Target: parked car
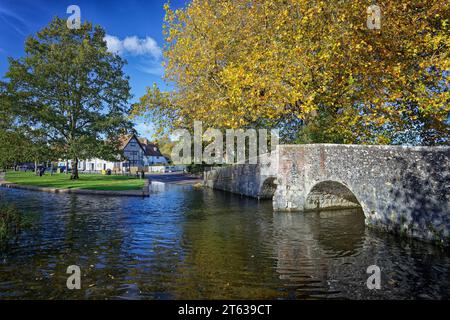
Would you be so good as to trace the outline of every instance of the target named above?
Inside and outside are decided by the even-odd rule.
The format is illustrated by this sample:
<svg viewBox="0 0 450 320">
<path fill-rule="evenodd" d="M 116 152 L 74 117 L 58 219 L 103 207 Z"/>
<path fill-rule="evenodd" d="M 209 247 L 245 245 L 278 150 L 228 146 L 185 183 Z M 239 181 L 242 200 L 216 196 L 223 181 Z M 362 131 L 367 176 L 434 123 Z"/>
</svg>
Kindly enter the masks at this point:
<svg viewBox="0 0 450 320">
<path fill-rule="evenodd" d="M 23 165 L 19 165 L 18 168 L 19 171 L 34 171 L 35 169 L 35 168 L 34 164 L 21 164 Z"/>
</svg>

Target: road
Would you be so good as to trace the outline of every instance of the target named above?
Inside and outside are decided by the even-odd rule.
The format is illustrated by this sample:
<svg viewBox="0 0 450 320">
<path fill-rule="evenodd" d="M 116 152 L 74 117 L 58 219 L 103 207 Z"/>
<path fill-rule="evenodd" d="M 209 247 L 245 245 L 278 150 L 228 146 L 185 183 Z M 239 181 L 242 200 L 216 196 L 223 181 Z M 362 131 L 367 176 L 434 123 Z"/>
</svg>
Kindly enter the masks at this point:
<svg viewBox="0 0 450 320">
<path fill-rule="evenodd" d="M 156 181 L 165 183 L 169 183 L 183 185 L 193 185 L 199 183 L 203 183 L 203 181 L 201 177 L 186 174 L 182 173 L 166 173 L 162 174 L 154 174 L 146 175 L 149 177 L 150 181 Z"/>
</svg>

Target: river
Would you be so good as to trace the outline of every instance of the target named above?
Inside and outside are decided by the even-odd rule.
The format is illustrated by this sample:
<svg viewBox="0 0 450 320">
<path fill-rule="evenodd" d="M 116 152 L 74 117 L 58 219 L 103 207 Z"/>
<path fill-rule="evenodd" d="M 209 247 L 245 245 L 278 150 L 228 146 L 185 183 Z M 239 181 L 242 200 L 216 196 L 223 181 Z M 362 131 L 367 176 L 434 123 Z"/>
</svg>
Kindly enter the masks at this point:
<svg viewBox="0 0 450 320">
<path fill-rule="evenodd" d="M 154 182 L 151 186 L 150 198 L 117 198 L 54 194 L 0 188 L 0 197 L 16 205 L 32 222 L 32 227 L 25 230 L 16 241 L 0 252 L 0 299 L 286 299 L 450 299 L 450 256 L 449 251 L 420 242 L 402 239 L 386 233 L 365 228 L 363 213 L 357 210 L 299 213 L 273 213 L 271 201 L 260 201 L 216 191 Z M 66 285 L 68 265 L 79 265 L 82 273 L 82 290 L 68 290 Z M 381 290 L 368 290 L 366 283 L 368 278 L 367 269 L 371 264 L 381 267 Z"/>
</svg>

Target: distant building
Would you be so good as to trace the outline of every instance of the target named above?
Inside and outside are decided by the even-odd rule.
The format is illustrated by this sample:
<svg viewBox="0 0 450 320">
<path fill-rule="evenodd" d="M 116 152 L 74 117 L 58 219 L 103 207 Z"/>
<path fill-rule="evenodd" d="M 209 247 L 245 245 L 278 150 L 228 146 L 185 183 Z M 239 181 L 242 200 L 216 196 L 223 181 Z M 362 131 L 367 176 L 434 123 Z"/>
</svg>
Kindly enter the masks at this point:
<svg viewBox="0 0 450 320">
<path fill-rule="evenodd" d="M 78 167 L 79 171 L 86 171 L 91 172 L 104 170 L 108 170 L 122 172 L 127 172 L 135 170 L 143 170 L 147 171 L 148 167 L 154 165 L 168 165 L 168 161 L 161 153 L 157 145 L 144 138 L 139 138 L 135 135 L 125 136 L 121 141 L 120 149 L 123 153 L 125 160 L 123 161 L 115 162 L 99 159 L 79 160 Z M 57 164 L 61 167 L 66 165 L 64 161 Z M 69 160 L 69 167 L 70 169 L 73 163 Z"/>
<path fill-rule="evenodd" d="M 162 155 L 157 145 L 147 140 L 149 139 L 142 138 L 138 139 L 141 145 L 144 149 L 145 150 L 144 155 L 144 164 L 145 166 L 156 165 L 160 164 L 161 165 L 167 165 L 168 161 L 165 156 Z"/>
</svg>

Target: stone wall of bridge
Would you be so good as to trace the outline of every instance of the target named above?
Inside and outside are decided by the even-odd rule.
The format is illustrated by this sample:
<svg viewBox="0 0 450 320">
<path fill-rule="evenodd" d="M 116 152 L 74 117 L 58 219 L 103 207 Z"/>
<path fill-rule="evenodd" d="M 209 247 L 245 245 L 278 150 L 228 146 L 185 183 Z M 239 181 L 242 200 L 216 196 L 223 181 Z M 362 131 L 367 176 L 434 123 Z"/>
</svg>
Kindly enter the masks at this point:
<svg viewBox="0 0 450 320">
<path fill-rule="evenodd" d="M 279 147 L 277 178 L 277 189 L 274 196 L 274 209 L 278 211 L 297 211 L 316 208 L 333 208 L 361 206 L 365 214 L 366 224 L 428 240 L 448 241 L 450 237 L 450 187 L 449 162 L 450 148 L 446 147 L 359 146 L 351 145 L 296 145 Z"/>
<path fill-rule="evenodd" d="M 278 158 L 276 153 L 260 156 L 256 164 L 242 164 L 218 167 L 204 173 L 204 184 L 208 187 L 215 189 L 260 199 L 272 199 L 276 188 L 275 184 Z"/>
<path fill-rule="evenodd" d="M 257 198 L 273 198 L 274 211 L 295 211 L 354 208 L 362 207 L 367 225 L 401 233 L 412 237 L 448 243 L 450 238 L 450 198 L 449 147 L 363 146 L 318 144 L 316 145 L 282 145 L 278 147 L 277 152 L 267 155 L 256 165 L 245 164 L 219 168 L 205 174 L 205 184 L 209 187 Z"/>
</svg>

